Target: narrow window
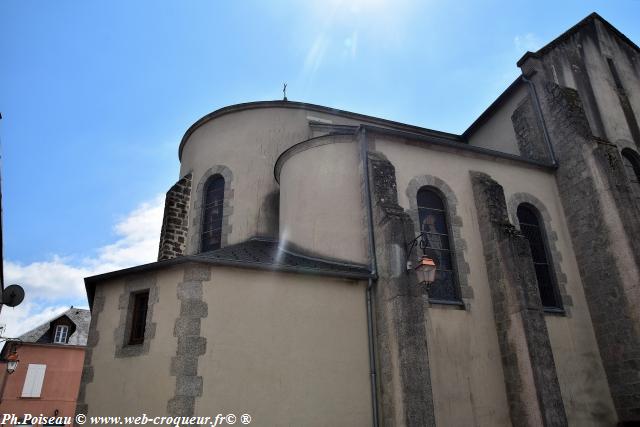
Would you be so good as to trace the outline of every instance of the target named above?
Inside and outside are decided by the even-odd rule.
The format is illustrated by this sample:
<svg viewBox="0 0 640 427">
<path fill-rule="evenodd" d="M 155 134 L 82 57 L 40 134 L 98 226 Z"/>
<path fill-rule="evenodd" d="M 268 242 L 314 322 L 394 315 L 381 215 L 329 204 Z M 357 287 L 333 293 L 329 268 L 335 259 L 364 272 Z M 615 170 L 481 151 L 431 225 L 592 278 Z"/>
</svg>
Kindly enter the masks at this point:
<svg viewBox="0 0 640 427">
<path fill-rule="evenodd" d="M 201 244 L 201 251 L 205 252 L 221 248 L 222 225 L 222 221 L 225 180 L 219 175 L 214 175 L 207 180 L 205 187 Z"/>
<path fill-rule="evenodd" d="M 140 292 L 133 295 L 133 308 L 132 315 L 131 332 L 129 342 L 130 345 L 142 344 L 144 340 L 145 327 L 148 307 L 149 291 Z"/>
<path fill-rule="evenodd" d="M 29 364 L 27 369 L 27 373 L 25 379 L 22 392 L 21 397 L 35 398 L 40 397 L 46 369 L 46 364 Z"/>
<path fill-rule="evenodd" d="M 54 343 L 62 344 L 66 344 L 67 343 L 68 331 L 68 326 L 66 325 L 57 325 L 55 331 L 54 339 Z"/>
<path fill-rule="evenodd" d="M 549 260 L 547 246 L 539 220 L 539 215 L 536 209 L 529 205 L 525 204 L 521 204 L 517 210 L 517 215 L 520 226 L 522 232 L 528 240 L 530 245 L 541 301 L 544 308 L 562 309 L 562 305 L 559 298 L 556 287 L 553 274 Z"/>
<path fill-rule="evenodd" d="M 630 182 L 633 193 L 635 197 L 640 205 L 640 155 L 632 150 L 630 149 L 624 149 L 621 154 L 626 174 Z"/>
<path fill-rule="evenodd" d="M 616 86 L 616 88 L 619 92 L 624 94 L 624 88 L 623 86 L 616 67 L 611 58 L 607 58 L 607 62 L 609 67 Z"/>
<path fill-rule="evenodd" d="M 427 249 L 435 256 L 436 270 L 436 279 L 429 289 L 429 299 L 436 301 L 460 301 L 458 290 L 456 283 L 454 266 L 452 262 L 453 256 L 453 249 L 450 244 L 446 207 L 440 195 L 432 189 L 426 187 L 419 190 L 417 196 L 418 211 L 421 231 L 426 233 Z"/>
</svg>

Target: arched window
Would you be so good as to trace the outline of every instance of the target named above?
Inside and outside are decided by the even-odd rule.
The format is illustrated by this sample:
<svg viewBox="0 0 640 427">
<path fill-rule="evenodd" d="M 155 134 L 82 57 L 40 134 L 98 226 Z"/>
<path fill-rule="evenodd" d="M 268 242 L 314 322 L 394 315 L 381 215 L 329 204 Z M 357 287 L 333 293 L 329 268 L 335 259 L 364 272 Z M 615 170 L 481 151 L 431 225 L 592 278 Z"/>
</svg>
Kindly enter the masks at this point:
<svg viewBox="0 0 640 427">
<path fill-rule="evenodd" d="M 562 305 L 557 290 L 552 270 L 543 228 L 540 225 L 540 216 L 537 210 L 532 205 L 522 203 L 517 209 L 517 215 L 520 226 L 522 232 L 528 240 L 530 245 L 541 301 L 544 308 L 551 308 L 562 309 Z"/>
<path fill-rule="evenodd" d="M 626 174 L 630 182 L 632 189 L 637 201 L 640 203 L 640 155 L 634 151 L 630 149 L 624 149 L 621 154 Z"/>
<path fill-rule="evenodd" d="M 423 187 L 418 191 L 417 200 L 420 228 L 426 235 L 428 253 L 434 254 L 437 269 L 436 280 L 429 288 L 429 296 L 431 300 L 452 301 L 461 301 L 455 277 L 455 270 L 452 262 L 453 256 L 453 249 L 450 244 L 449 231 L 446 207 L 440 194 L 430 187 Z"/>
<path fill-rule="evenodd" d="M 221 248 L 222 225 L 225 182 L 223 177 L 219 175 L 213 175 L 206 181 L 204 193 L 203 218 L 201 240 L 201 251 L 205 252 Z"/>
</svg>

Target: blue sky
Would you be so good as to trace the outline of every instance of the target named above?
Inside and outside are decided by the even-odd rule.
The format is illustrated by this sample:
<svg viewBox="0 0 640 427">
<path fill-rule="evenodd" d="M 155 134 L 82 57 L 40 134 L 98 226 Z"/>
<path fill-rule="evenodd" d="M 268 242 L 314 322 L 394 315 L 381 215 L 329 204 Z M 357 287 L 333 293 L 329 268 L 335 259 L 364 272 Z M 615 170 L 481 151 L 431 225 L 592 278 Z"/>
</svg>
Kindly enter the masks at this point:
<svg viewBox="0 0 640 427">
<path fill-rule="evenodd" d="M 14 334 L 69 304 L 85 305 L 82 276 L 155 259 L 163 194 L 178 177 L 177 147 L 184 132 L 195 120 L 213 110 L 233 103 L 281 98 L 282 82 L 288 82 L 288 99 L 334 107 L 459 134 L 519 75 L 515 63 L 526 51 L 539 48 L 595 10 L 634 41 L 640 44 L 640 0 L 616 1 L 504 1 L 332 0 L 284 1 L 61 1 L 1 0 L 0 5 L 0 134 L 2 161 L 5 263 L 8 282 L 19 282 L 27 289 L 27 299 L 21 309 L 3 310 L 1 322 L 12 324 Z"/>
</svg>

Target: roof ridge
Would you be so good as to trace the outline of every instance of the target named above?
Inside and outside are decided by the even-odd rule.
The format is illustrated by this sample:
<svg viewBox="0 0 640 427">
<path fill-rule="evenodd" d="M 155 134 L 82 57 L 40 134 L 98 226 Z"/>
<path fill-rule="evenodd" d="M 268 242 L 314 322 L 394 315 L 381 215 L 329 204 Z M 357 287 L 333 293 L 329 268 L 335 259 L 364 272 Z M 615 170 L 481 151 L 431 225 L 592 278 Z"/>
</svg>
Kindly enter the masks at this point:
<svg viewBox="0 0 640 427">
<path fill-rule="evenodd" d="M 521 67 L 528 57 L 538 57 L 545 54 L 559 43 L 577 32 L 583 26 L 596 20 L 600 20 L 613 34 L 617 36 L 635 50 L 640 52 L 640 47 L 598 13 L 594 11 L 566 30 L 539 49 L 535 52 L 527 51 L 517 62 L 517 66 Z"/>
</svg>

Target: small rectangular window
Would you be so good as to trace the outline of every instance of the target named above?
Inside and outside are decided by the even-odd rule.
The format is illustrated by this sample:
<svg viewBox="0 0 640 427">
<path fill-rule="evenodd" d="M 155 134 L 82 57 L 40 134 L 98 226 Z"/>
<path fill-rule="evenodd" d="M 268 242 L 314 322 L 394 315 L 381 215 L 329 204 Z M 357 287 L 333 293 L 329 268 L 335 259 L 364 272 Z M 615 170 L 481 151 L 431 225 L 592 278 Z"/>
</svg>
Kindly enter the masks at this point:
<svg viewBox="0 0 640 427">
<path fill-rule="evenodd" d="M 65 344 L 67 343 L 68 330 L 68 326 L 66 325 L 57 325 L 55 332 L 54 341 L 54 343 Z"/>
<path fill-rule="evenodd" d="M 28 367 L 22 392 L 21 397 L 27 397 L 29 398 L 40 397 L 42 387 L 45 373 L 46 369 L 46 365 L 42 364 L 29 364 Z"/>
<path fill-rule="evenodd" d="M 129 342 L 130 345 L 142 344 L 144 340 L 145 329 L 147 312 L 148 308 L 149 291 L 140 292 L 133 295 L 133 309 L 131 319 L 132 319 L 131 328 L 131 332 Z"/>
</svg>

